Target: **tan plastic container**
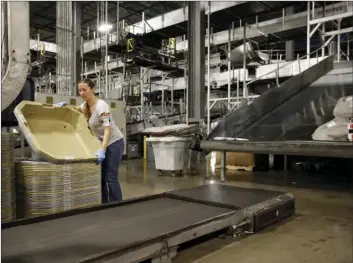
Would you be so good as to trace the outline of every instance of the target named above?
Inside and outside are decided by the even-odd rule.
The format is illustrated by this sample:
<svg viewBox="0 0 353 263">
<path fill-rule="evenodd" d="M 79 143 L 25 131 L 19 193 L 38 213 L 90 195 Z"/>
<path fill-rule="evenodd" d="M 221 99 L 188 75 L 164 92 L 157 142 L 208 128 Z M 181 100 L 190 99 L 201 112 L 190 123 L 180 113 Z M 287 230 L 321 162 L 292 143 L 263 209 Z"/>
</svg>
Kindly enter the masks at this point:
<svg viewBox="0 0 353 263">
<path fill-rule="evenodd" d="M 28 143 L 34 152 L 38 153 L 41 158 L 43 158 L 49 162 L 58 164 L 76 162 L 85 162 L 96 161 L 97 157 L 93 154 L 101 148 L 101 143 L 90 131 L 86 120 L 83 115 L 76 109 L 70 106 L 66 106 L 59 108 L 51 104 L 45 104 L 29 101 L 23 101 L 15 108 L 14 113 L 19 123 L 20 130 L 24 135 Z"/>
</svg>

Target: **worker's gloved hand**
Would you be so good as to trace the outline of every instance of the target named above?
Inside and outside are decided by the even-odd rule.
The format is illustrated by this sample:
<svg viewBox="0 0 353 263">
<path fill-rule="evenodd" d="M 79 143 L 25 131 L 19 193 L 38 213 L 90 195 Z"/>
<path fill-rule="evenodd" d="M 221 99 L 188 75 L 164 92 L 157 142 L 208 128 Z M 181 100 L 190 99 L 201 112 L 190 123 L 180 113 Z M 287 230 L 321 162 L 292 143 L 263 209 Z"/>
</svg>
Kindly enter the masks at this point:
<svg viewBox="0 0 353 263">
<path fill-rule="evenodd" d="M 105 151 L 106 150 L 102 149 L 98 151 L 94 154 L 98 157 L 98 163 L 100 164 L 104 161 L 105 157 Z"/>
<path fill-rule="evenodd" d="M 66 102 L 58 102 L 60 103 L 56 103 L 55 106 L 60 108 L 64 106 L 64 105 L 68 105 L 67 104 Z"/>
</svg>

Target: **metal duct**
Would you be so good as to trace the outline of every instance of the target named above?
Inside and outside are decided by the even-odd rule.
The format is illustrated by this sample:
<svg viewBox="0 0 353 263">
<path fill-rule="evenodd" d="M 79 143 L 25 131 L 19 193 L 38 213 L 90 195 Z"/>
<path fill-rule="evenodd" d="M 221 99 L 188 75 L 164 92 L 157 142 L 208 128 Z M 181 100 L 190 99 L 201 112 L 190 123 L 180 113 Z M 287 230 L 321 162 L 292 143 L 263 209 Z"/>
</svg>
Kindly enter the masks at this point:
<svg viewBox="0 0 353 263">
<path fill-rule="evenodd" d="M 73 55 L 73 41 L 72 30 L 73 26 L 72 6 L 72 2 L 68 1 L 57 1 L 56 33 L 57 55 L 56 61 L 57 93 L 64 95 L 75 95 L 72 92 L 73 81 L 72 77 Z"/>
<path fill-rule="evenodd" d="M 30 37 L 29 22 L 29 1 L 23 1 L 19 2 L 15 1 L 8 1 L 6 2 L 2 2 L 3 6 L 1 7 L 6 7 L 1 14 L 2 16 L 2 25 L 5 30 L 7 26 L 7 33 L 2 34 L 2 48 L 4 43 L 7 47 L 7 53 L 1 53 L 6 57 L 2 57 L 2 62 L 8 65 L 2 79 L 2 98 L 1 109 L 2 111 L 8 107 L 16 98 L 21 91 L 25 83 L 28 74 L 30 63 L 30 48 L 29 41 Z M 5 42 L 7 36 L 7 43 Z"/>
<path fill-rule="evenodd" d="M 244 44 L 237 47 L 232 50 L 230 54 L 231 64 L 233 66 L 236 68 L 242 68 L 243 66 L 243 60 L 244 52 L 246 52 L 246 58 L 247 64 L 257 61 L 257 62 L 262 61 L 266 61 L 270 60 L 268 55 L 264 53 L 259 51 L 255 51 L 252 44 L 248 42 L 244 45 Z M 246 49 L 243 47 L 246 46 Z"/>
<path fill-rule="evenodd" d="M 2 63 L 1 71 L 1 75 L 4 76 L 6 71 L 8 62 L 7 58 L 8 54 L 7 49 L 7 27 L 8 29 L 7 22 L 7 7 L 6 2 L 2 1 L 1 4 L 1 52 L 2 50 L 1 57 L 1 65 Z"/>
</svg>

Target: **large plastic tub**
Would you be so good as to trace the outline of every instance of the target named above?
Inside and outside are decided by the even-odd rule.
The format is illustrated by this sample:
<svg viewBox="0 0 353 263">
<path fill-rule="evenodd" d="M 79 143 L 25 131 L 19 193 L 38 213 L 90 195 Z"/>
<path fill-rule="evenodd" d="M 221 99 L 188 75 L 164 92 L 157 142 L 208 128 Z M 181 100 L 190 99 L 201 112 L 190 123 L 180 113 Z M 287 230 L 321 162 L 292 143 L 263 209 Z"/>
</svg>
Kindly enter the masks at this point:
<svg viewBox="0 0 353 263">
<path fill-rule="evenodd" d="M 36 102 L 26 101 L 22 101 L 15 109 L 14 113 L 19 123 L 19 126 L 28 143 L 34 152 L 38 153 L 40 157 L 52 163 L 60 164 L 70 162 L 95 162 L 98 158 L 93 154 L 101 148 L 101 143 L 90 131 L 84 115 L 74 108 L 70 106 L 66 106 L 59 108 L 51 104 L 44 104 Z"/>
<path fill-rule="evenodd" d="M 177 137 L 172 136 L 168 137 L 152 137 L 145 139 L 149 142 L 151 142 L 155 159 L 155 165 L 156 169 L 160 172 L 162 171 L 183 172 L 185 160 L 188 160 L 188 147 L 191 137 Z"/>
</svg>

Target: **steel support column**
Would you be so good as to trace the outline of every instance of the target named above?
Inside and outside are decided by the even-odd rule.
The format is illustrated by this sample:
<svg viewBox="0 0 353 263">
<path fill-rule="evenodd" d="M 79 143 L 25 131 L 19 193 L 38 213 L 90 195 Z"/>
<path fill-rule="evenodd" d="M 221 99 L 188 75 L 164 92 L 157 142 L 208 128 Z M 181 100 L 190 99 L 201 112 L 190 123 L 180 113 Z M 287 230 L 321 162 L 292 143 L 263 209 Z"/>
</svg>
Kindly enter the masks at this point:
<svg viewBox="0 0 353 263">
<path fill-rule="evenodd" d="M 307 53 L 308 64 L 311 52 L 310 54 L 310 40 L 317 30 L 320 32 L 321 38 L 323 45 L 321 49 L 321 56 L 323 57 L 325 54 L 325 47 L 329 45 L 329 55 L 333 55 L 339 63 L 341 56 L 341 34 L 347 34 L 353 31 L 353 27 L 349 27 L 342 29 L 341 24 L 342 19 L 349 18 L 352 16 L 352 7 L 347 1 L 346 7 L 343 6 L 344 9 L 339 13 L 325 15 L 328 7 L 324 4 L 322 8 L 322 17 L 315 17 L 315 0 L 307 3 Z M 338 29 L 327 33 L 325 23 L 330 22 Z M 334 37 L 337 37 L 337 41 L 333 41 Z M 331 37 L 327 40 L 325 38 L 329 36 Z M 314 25 L 313 29 L 310 28 Z"/>
<path fill-rule="evenodd" d="M 288 61 L 293 61 L 294 59 L 295 42 L 294 40 L 290 40 L 285 42 L 285 60 Z M 294 14 L 294 7 L 292 6 L 285 9 L 285 15 L 290 15 Z"/>
<path fill-rule="evenodd" d="M 77 96 L 79 95 L 77 87 L 78 82 L 81 80 L 81 74 L 84 72 L 81 72 L 82 68 L 83 56 L 81 32 L 82 12 L 82 7 L 81 2 L 77 1 L 76 1 L 74 2 L 73 3 L 73 27 L 72 31 L 73 45 L 72 51 L 73 49 L 73 58 L 74 64 L 72 68 L 72 76 L 73 86 L 72 95 L 76 95 Z"/>
<path fill-rule="evenodd" d="M 194 2 L 189 2 L 188 7 L 189 12 L 188 13 L 188 68 L 188 108 L 187 112 L 189 121 L 201 121 L 205 114 L 205 22 L 205 12 L 204 8 L 199 1 Z"/>
</svg>

